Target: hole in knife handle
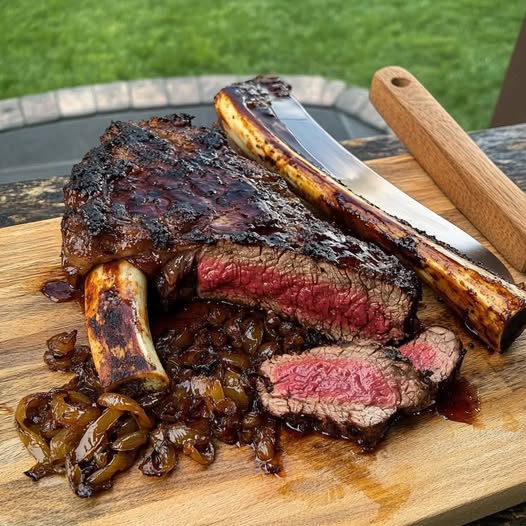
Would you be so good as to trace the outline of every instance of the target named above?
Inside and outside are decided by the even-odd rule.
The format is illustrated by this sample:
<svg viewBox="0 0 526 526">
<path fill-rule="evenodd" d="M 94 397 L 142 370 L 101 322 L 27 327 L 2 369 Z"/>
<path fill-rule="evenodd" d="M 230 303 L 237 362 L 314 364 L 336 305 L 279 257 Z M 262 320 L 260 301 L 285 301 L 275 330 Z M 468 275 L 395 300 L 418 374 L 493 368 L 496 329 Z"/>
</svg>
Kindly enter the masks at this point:
<svg viewBox="0 0 526 526">
<path fill-rule="evenodd" d="M 391 79 L 391 82 L 394 86 L 399 87 L 405 87 L 409 85 L 411 81 L 408 79 L 400 77 L 396 77 Z"/>
</svg>

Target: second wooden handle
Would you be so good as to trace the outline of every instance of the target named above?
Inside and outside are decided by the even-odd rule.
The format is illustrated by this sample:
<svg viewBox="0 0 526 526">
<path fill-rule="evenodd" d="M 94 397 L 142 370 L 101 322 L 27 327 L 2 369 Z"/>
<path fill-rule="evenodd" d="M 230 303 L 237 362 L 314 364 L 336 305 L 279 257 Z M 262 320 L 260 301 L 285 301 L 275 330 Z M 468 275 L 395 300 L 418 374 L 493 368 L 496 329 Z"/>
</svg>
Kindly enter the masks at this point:
<svg viewBox="0 0 526 526">
<path fill-rule="evenodd" d="M 519 271 L 526 271 L 526 196 L 482 151 L 417 79 L 403 68 L 392 66 L 379 70 L 372 79 L 370 97 L 374 106 L 420 164 L 455 205 L 501 253 Z"/>
</svg>

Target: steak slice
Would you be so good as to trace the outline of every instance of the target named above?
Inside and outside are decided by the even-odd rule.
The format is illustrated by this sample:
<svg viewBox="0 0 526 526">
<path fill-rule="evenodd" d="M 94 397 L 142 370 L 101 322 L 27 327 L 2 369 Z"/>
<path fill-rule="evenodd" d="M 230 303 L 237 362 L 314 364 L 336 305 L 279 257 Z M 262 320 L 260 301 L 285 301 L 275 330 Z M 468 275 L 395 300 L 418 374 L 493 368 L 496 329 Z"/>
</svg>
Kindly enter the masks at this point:
<svg viewBox="0 0 526 526">
<path fill-rule="evenodd" d="M 337 340 L 348 340 L 358 333 L 364 337 L 383 342 L 399 339 L 407 330 L 406 314 L 411 307 L 407 298 L 399 288 L 385 285 L 366 273 L 358 274 L 347 265 L 340 265 L 292 251 L 283 251 L 268 247 L 218 244 L 201 250 L 197 259 L 197 290 L 200 297 L 209 299 L 230 301 L 271 310 L 304 326 L 315 329 Z"/>
<path fill-rule="evenodd" d="M 414 413 L 432 404 L 435 389 L 423 375 L 413 367 L 411 363 L 393 348 L 386 348 L 372 341 L 319 347 L 302 354 L 290 354 L 274 357 L 264 362 L 260 368 L 261 379 L 258 384 L 261 405 L 271 414 L 296 424 L 304 419 L 312 423 L 315 429 L 335 435 L 354 439 L 365 449 L 372 448 L 385 433 L 389 424 L 401 413 Z"/>
<path fill-rule="evenodd" d="M 465 353 L 460 341 L 453 332 L 443 327 L 437 326 L 433 326 L 428 328 L 413 340 L 398 349 L 400 353 L 408 358 L 416 368 L 429 374 L 429 379 L 434 383 L 441 386 L 449 382 L 453 377 L 460 366 Z"/>
<path fill-rule="evenodd" d="M 267 308 L 336 339 L 350 339 L 357 334 L 382 342 L 402 340 L 410 331 L 421 289 L 416 276 L 378 248 L 345 235 L 332 224 L 313 215 L 280 177 L 232 151 L 220 130 L 191 127 L 191 118 L 185 114 L 139 122 L 113 122 L 102 137 L 100 146 L 92 149 L 74 169 L 64 191 L 66 208 L 62 223 L 62 263 L 72 282 L 76 282 L 98 263 L 124 258 L 143 271 L 155 282 L 164 303 L 174 302 L 189 286 L 201 296 Z"/>
</svg>

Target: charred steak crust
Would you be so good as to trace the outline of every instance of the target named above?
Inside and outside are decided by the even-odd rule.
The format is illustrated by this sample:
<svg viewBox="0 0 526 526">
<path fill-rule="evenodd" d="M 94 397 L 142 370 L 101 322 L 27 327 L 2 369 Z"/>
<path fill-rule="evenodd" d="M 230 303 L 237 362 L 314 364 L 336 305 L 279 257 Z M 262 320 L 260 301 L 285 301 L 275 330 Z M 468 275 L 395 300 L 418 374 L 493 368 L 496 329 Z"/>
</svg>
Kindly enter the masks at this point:
<svg viewBox="0 0 526 526">
<path fill-rule="evenodd" d="M 357 342 L 350 344 L 318 347 L 301 354 L 280 355 L 263 362 L 259 371 L 261 377 L 258 383 L 260 402 L 265 410 L 295 427 L 306 425 L 316 430 L 336 436 L 353 439 L 365 449 L 372 449 L 384 435 L 392 422 L 402 415 L 418 412 L 434 403 L 435 388 L 425 375 L 414 368 L 409 360 L 399 353 L 395 348 L 385 347 L 373 342 Z"/>
<path fill-rule="evenodd" d="M 137 122 L 113 122 L 101 138 L 101 144 L 88 152 L 80 163 L 74 166 L 70 179 L 64 189 L 66 207 L 62 223 L 63 242 L 62 253 L 63 266 L 72 281 L 76 281 L 98 263 L 125 258 L 156 280 L 162 296 L 171 300 L 178 295 L 173 292 L 184 272 L 175 268 L 173 260 L 184 254 L 185 271 L 196 270 L 196 252 L 222 245 L 269 248 L 276 256 L 288 252 L 344 270 L 369 296 L 369 304 L 386 303 L 387 313 L 374 315 L 400 319 L 394 321 L 398 328 L 384 338 L 402 339 L 409 331 L 421 290 L 415 274 L 403 267 L 398 260 L 372 245 L 343 234 L 336 226 L 313 215 L 300 199 L 291 192 L 282 178 L 234 152 L 219 129 L 191 128 L 191 117 L 183 114 Z M 311 281 L 315 282 L 323 271 L 317 268 Z M 302 272 L 302 262 L 297 261 L 298 273 Z M 333 337 L 349 336 L 339 331 Z M 162 272 L 171 263 L 171 272 Z"/>
</svg>

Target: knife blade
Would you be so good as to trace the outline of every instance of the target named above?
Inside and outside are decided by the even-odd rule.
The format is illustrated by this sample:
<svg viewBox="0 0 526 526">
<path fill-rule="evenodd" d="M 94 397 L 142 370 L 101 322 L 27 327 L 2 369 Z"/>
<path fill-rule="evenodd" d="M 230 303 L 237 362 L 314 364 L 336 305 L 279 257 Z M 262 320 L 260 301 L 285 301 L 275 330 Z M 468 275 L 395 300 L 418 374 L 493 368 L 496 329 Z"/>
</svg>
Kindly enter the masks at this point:
<svg viewBox="0 0 526 526">
<path fill-rule="evenodd" d="M 407 222 L 425 233 L 454 248 L 499 276 L 512 282 L 512 278 L 506 267 L 495 255 L 467 233 L 409 196 L 386 180 L 348 151 L 321 127 L 308 113 L 298 100 L 290 93 L 272 97 L 271 104 L 263 110 L 256 108 L 246 108 L 256 114 L 263 126 L 303 157 L 330 176 L 336 179 L 352 191 L 391 215 Z"/>
</svg>

